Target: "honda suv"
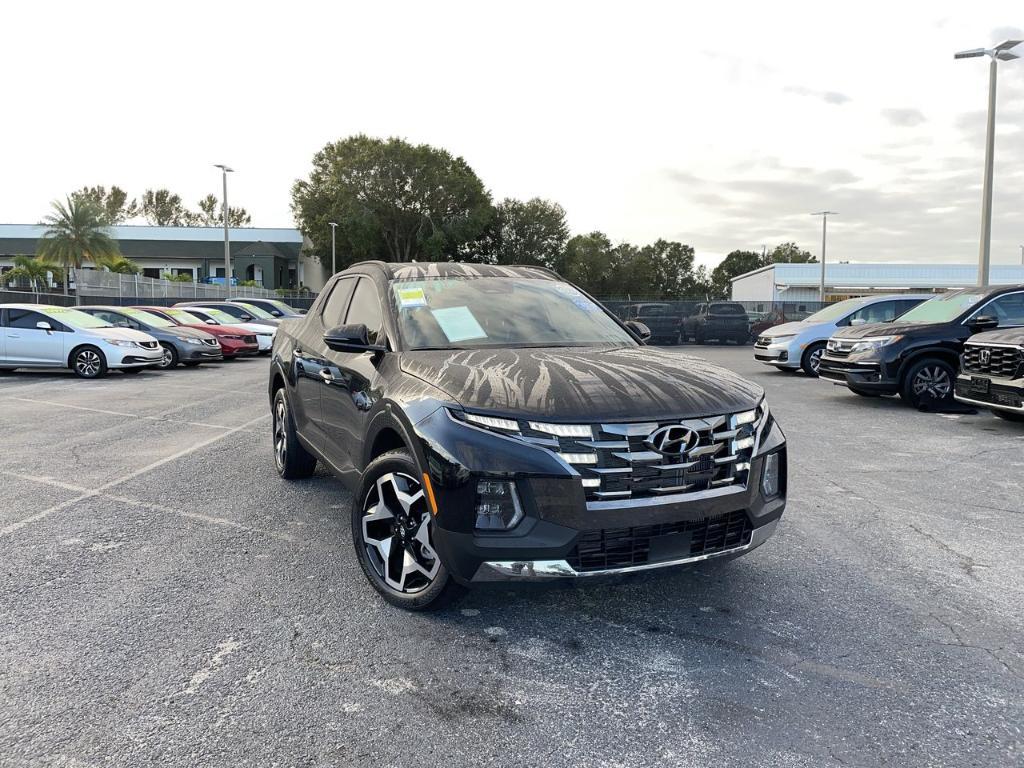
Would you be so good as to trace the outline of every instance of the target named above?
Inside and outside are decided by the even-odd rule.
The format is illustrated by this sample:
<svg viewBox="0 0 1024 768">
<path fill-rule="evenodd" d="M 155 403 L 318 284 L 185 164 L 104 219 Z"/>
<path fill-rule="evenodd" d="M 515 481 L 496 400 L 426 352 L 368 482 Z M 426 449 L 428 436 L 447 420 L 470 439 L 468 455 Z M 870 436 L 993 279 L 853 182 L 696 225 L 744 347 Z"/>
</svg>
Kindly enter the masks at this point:
<svg viewBox="0 0 1024 768">
<path fill-rule="evenodd" d="M 726 370 L 676 352 L 642 346 L 645 327 L 620 321 L 581 290 L 540 268 L 452 264 L 389 264 L 365 261 L 333 277 L 305 317 L 282 325 L 274 341 L 269 387 L 276 469 L 286 479 L 309 477 L 320 462 L 352 489 L 351 528 L 356 555 L 367 578 L 386 600 L 411 610 L 439 607 L 469 585 L 491 581 L 579 578 L 626 573 L 740 555 L 762 544 L 774 531 L 786 499 L 786 444 L 759 387 Z"/>
<path fill-rule="evenodd" d="M 972 404 L 988 407 L 994 415 L 1011 421 L 1024 422 L 1024 327 L 990 331 L 973 336 L 967 341 L 961 360 L 961 372 L 956 381 L 955 396 L 957 400 Z"/>
<path fill-rule="evenodd" d="M 952 401 L 954 383 L 964 343 L 972 334 L 995 328 L 1024 326 L 1024 286 L 995 288 L 972 288 L 952 291 L 917 305 L 894 321 L 841 328 L 830 340 L 819 364 L 819 375 L 822 380 L 845 385 L 854 393 L 864 396 L 898 394 L 914 406 L 921 406 L 927 401 L 942 403 Z"/>
</svg>

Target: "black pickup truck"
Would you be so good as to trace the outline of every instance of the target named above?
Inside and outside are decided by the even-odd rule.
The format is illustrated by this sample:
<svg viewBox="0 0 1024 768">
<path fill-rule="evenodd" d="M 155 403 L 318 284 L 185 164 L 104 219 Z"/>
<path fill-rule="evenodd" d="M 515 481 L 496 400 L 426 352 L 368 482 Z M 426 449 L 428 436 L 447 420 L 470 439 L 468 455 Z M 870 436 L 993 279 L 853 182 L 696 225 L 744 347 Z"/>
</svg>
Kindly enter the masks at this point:
<svg viewBox="0 0 1024 768">
<path fill-rule="evenodd" d="M 698 304 L 693 313 L 683 319 L 682 323 L 681 340 L 685 341 L 691 339 L 698 344 L 703 344 L 708 340 L 716 340 L 721 343 L 731 340 L 739 344 L 746 344 L 750 339 L 750 321 L 744 306 L 738 302 L 720 301 Z"/>
</svg>

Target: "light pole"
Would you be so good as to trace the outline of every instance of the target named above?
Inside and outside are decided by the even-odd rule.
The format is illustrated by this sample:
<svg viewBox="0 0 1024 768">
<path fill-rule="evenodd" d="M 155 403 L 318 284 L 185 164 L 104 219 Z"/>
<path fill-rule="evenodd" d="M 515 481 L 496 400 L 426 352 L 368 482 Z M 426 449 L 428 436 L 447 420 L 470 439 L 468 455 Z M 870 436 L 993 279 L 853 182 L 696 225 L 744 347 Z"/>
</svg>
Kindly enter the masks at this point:
<svg viewBox="0 0 1024 768">
<path fill-rule="evenodd" d="M 820 284 L 819 289 L 821 303 L 825 304 L 825 277 L 826 245 L 827 219 L 829 215 L 838 215 L 838 212 L 830 211 L 826 210 L 810 214 L 811 216 L 822 216 L 822 236 L 821 259 Z"/>
<path fill-rule="evenodd" d="M 336 231 L 337 223 L 333 222 L 329 222 L 332 232 L 332 276 L 337 273 L 336 266 Z"/>
<path fill-rule="evenodd" d="M 223 213 L 224 239 L 225 283 L 225 295 L 228 300 L 231 296 L 230 288 L 231 272 L 231 264 L 229 238 L 229 220 L 228 213 L 229 211 L 227 193 L 227 174 L 234 170 L 225 164 L 216 164 L 213 166 L 222 169 L 223 185 Z"/>
<path fill-rule="evenodd" d="M 979 249 L 979 267 L 978 284 L 982 287 L 989 286 L 993 166 L 996 97 L 997 60 L 1007 61 L 1020 58 L 1009 50 L 1020 44 L 1021 40 L 1007 40 L 991 49 L 979 48 L 959 52 L 954 55 L 954 59 L 961 59 L 987 56 L 991 57 L 989 76 L 989 90 L 987 124 L 981 231 Z"/>
</svg>

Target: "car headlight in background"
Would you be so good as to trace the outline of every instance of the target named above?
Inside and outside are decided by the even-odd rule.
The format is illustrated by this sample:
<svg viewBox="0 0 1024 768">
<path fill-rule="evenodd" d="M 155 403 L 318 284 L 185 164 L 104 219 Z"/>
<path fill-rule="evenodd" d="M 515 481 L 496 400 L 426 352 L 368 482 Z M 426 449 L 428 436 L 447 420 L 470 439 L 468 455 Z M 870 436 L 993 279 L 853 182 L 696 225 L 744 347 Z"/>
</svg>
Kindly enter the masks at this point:
<svg viewBox="0 0 1024 768">
<path fill-rule="evenodd" d="M 769 344 L 775 344 L 781 342 L 787 342 L 791 340 L 796 337 L 796 334 L 790 334 L 786 335 L 782 335 L 778 336 L 770 337 L 768 339 Z"/>
<path fill-rule="evenodd" d="M 893 335 L 889 336 L 875 337 L 861 339 L 853 343 L 849 351 L 853 353 L 865 352 L 874 350 L 878 350 L 885 346 L 889 345 L 898 341 L 903 338 L 902 335 Z"/>
<path fill-rule="evenodd" d="M 517 525 L 524 516 L 517 496 L 514 481 L 480 480 L 477 485 L 475 508 L 476 517 L 475 526 L 477 530 L 497 531 L 510 529 Z"/>
<path fill-rule="evenodd" d="M 119 347 L 124 347 L 133 348 L 139 346 L 137 342 L 128 340 L 120 339 L 103 339 L 104 342 L 111 345 Z"/>
<path fill-rule="evenodd" d="M 190 337 L 175 337 L 180 341 L 190 344 L 198 345 L 203 343 L 201 339 L 194 338 Z"/>
<path fill-rule="evenodd" d="M 767 499 L 769 499 L 779 495 L 781 489 L 780 484 L 780 453 L 776 451 L 765 456 L 761 484 L 763 496 Z"/>
</svg>

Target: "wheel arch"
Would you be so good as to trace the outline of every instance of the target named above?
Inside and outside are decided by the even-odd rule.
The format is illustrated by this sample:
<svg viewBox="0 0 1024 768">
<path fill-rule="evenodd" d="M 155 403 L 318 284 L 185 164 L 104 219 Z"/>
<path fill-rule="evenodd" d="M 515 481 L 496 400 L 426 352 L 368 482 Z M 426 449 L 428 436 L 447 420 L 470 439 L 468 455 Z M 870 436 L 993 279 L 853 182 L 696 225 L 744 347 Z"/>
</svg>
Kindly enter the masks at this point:
<svg viewBox="0 0 1024 768">
<path fill-rule="evenodd" d="M 362 473 L 372 460 L 385 453 L 392 450 L 404 449 L 409 452 L 413 459 L 420 467 L 424 466 L 423 457 L 417 449 L 411 426 L 406 424 L 402 413 L 390 402 L 385 404 L 369 422 L 363 446 L 363 453 L 360 466 L 356 468 Z"/>
<path fill-rule="evenodd" d="M 66 358 L 66 367 L 70 369 L 74 368 L 73 360 L 76 354 L 82 349 L 86 347 L 90 347 L 96 350 L 100 355 L 105 364 L 107 361 L 107 356 L 97 344 L 86 341 L 76 344 L 69 352 Z"/>
<path fill-rule="evenodd" d="M 898 377 L 900 385 L 904 383 L 905 377 L 910 368 L 917 363 L 926 358 L 937 358 L 949 364 L 952 368 L 955 375 L 959 368 L 959 355 L 955 350 L 938 347 L 928 347 L 919 350 L 915 350 L 907 355 L 900 366 Z"/>
</svg>

